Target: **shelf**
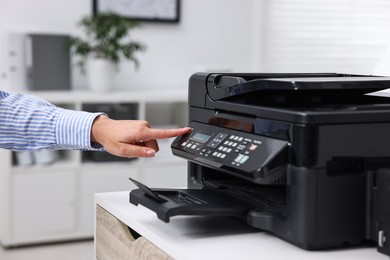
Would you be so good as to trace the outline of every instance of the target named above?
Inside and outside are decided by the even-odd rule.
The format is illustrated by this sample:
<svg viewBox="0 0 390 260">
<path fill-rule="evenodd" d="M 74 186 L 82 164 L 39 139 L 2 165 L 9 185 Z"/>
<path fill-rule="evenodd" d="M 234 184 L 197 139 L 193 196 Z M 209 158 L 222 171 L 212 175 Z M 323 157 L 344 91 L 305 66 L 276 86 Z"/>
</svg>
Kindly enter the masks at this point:
<svg viewBox="0 0 390 260">
<path fill-rule="evenodd" d="M 103 162 L 96 163 L 94 162 L 85 162 L 81 164 L 80 168 L 84 170 L 93 170 L 97 169 L 102 170 L 110 170 L 110 171 L 116 168 L 124 168 L 135 167 L 139 167 L 140 160 L 138 159 L 130 159 L 132 160 L 117 162 L 119 161 Z"/>
<path fill-rule="evenodd" d="M 59 170 L 73 170 L 77 168 L 78 164 L 74 162 L 56 162 L 55 164 L 47 165 L 42 165 L 22 166 L 17 166 L 13 167 L 12 171 L 14 174 L 18 174 L 22 173 L 50 171 L 54 173 Z"/>
<path fill-rule="evenodd" d="M 16 152 L 12 152 L 12 165 L 15 170 L 22 171 L 26 171 L 39 169 L 43 169 L 51 168 L 51 169 L 67 167 L 68 168 L 77 167 L 78 163 L 77 156 L 77 151 L 59 151 L 44 150 L 40 151 Z"/>
<path fill-rule="evenodd" d="M 92 112 L 103 112 L 107 114 L 110 118 L 118 120 L 137 120 L 139 117 L 139 105 L 138 103 L 126 102 L 122 102 L 113 104 L 108 102 L 100 103 L 102 102 L 90 102 L 90 103 L 82 105 L 81 109 L 85 111 Z"/>
</svg>

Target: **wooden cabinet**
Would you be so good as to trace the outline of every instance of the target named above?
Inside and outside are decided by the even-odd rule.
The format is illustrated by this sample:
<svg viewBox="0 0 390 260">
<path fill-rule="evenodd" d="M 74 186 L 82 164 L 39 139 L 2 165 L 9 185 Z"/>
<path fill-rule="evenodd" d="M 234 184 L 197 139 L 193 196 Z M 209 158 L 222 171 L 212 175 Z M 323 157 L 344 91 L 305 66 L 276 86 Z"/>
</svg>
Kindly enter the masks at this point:
<svg viewBox="0 0 390 260">
<path fill-rule="evenodd" d="M 131 259 L 137 259 L 141 260 L 145 259 L 164 260 L 172 260 L 174 259 L 142 236 L 140 236 L 125 224 L 103 208 L 96 204 L 96 235 L 95 239 L 96 249 L 95 255 L 97 260 L 107 260 L 116 259 L 120 260 Z"/>
<path fill-rule="evenodd" d="M 155 187 L 184 187 L 187 183 L 186 161 L 175 157 L 171 154 L 170 147 L 171 140 L 159 140 L 160 151 L 155 158 L 147 159 L 125 159 L 116 157 L 104 152 L 64 151 L 51 151 L 23 153 L 22 154 L 0 149 L 0 241 L 3 246 L 9 246 L 86 238 L 92 238 L 94 226 L 94 207 L 93 194 L 98 192 L 121 191 L 130 190 L 136 187 L 130 182 L 129 177 Z M 153 128 L 182 127 L 187 125 L 187 91 L 183 89 L 168 91 L 138 91 L 103 93 L 79 92 L 35 92 L 31 93 L 64 108 L 78 110 L 106 112 L 111 117 L 119 119 L 135 119 L 147 120 Z"/>
</svg>

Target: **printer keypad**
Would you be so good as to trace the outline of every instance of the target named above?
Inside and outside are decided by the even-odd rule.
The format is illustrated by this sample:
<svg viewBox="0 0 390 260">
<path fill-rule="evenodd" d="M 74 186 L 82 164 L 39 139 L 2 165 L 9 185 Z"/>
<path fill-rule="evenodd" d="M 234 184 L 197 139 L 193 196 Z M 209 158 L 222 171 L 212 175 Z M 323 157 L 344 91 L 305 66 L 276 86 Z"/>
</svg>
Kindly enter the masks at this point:
<svg viewBox="0 0 390 260">
<path fill-rule="evenodd" d="M 225 140 L 228 135 L 229 134 L 223 133 L 218 133 L 214 139 L 210 142 L 208 143 L 207 147 L 214 148 L 215 148 Z"/>
<path fill-rule="evenodd" d="M 206 157 L 210 156 L 213 152 L 212 150 L 208 149 L 202 149 L 199 154 L 205 156 Z"/>
<path fill-rule="evenodd" d="M 250 154 L 254 152 L 262 142 L 248 138 L 237 135 L 230 135 L 223 133 L 218 133 L 213 140 L 210 141 L 205 148 L 202 149 L 199 153 L 199 155 L 206 157 L 210 156 L 219 159 L 226 159 L 232 165 L 236 166 L 240 166 L 246 162 L 247 162 L 250 157 Z"/>
<path fill-rule="evenodd" d="M 214 158 L 214 160 L 222 160 L 226 163 L 238 167 L 242 165 L 247 162 L 250 158 L 252 153 L 256 152 L 259 148 L 261 141 L 235 134 L 230 135 L 230 134 L 219 132 L 212 137 L 208 142 L 199 142 L 193 139 L 188 139 L 181 144 L 182 147 L 187 150 L 192 151 L 200 156 Z"/>
<path fill-rule="evenodd" d="M 200 143 L 192 142 L 188 141 L 190 142 L 184 142 L 180 145 L 182 146 L 193 150 L 200 150 L 201 145 Z"/>
</svg>

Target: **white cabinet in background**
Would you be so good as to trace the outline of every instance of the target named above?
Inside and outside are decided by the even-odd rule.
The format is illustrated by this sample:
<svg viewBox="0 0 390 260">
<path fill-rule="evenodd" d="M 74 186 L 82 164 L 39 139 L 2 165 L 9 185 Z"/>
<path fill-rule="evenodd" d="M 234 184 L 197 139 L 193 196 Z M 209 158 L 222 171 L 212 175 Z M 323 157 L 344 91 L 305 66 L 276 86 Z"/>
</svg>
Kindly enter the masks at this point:
<svg viewBox="0 0 390 260">
<path fill-rule="evenodd" d="M 170 140 L 159 140 L 160 151 L 155 158 L 145 159 L 120 159 L 104 152 L 64 151 L 54 151 L 55 154 L 37 153 L 32 156 L 44 156 L 30 163 L 25 160 L 26 153 L 20 156 L 13 152 L 0 149 L 0 244 L 5 247 L 10 247 L 20 245 L 92 238 L 94 230 L 94 207 L 93 194 L 98 192 L 129 191 L 135 187 L 130 181 L 130 177 L 153 187 L 184 187 L 187 183 L 186 161 L 173 156 L 170 150 Z M 36 92 L 28 93 L 38 96 L 64 108 L 77 110 L 106 112 L 110 117 L 118 119 L 147 120 L 153 128 L 182 127 L 187 125 L 187 90 L 160 91 L 98 92 L 62 92 L 58 91 Z"/>
<path fill-rule="evenodd" d="M 160 162 L 162 163 L 159 165 L 154 165 L 143 167 L 142 177 L 143 183 L 149 187 L 154 188 L 165 188 L 178 187 L 182 188 L 187 186 L 187 163 L 179 163 L 173 164 Z"/>
<path fill-rule="evenodd" d="M 12 222 L 12 228 L 14 236 L 25 236 L 31 238 L 40 234 L 47 234 L 64 231 L 68 232 L 75 229 L 75 221 L 74 216 L 75 210 L 74 206 L 75 202 L 75 172 L 71 170 L 60 170 L 53 172 L 48 169 L 43 169 L 38 171 L 15 173 L 13 177 L 11 192 L 12 196 L 12 212 L 11 216 Z"/>
<path fill-rule="evenodd" d="M 140 175 L 139 162 L 135 160 L 133 164 L 123 165 L 119 164 L 121 163 L 101 165 L 103 166 L 95 165 L 91 165 L 82 169 L 78 177 L 79 179 L 79 191 L 80 195 L 79 206 L 79 229 L 89 232 L 94 229 L 94 222 L 90 220 L 93 219 L 95 210 L 94 206 L 91 202 L 94 197 L 94 193 L 117 191 L 126 191 L 134 188 L 133 184 L 130 182 L 129 177 L 139 180 L 143 178 Z"/>
</svg>

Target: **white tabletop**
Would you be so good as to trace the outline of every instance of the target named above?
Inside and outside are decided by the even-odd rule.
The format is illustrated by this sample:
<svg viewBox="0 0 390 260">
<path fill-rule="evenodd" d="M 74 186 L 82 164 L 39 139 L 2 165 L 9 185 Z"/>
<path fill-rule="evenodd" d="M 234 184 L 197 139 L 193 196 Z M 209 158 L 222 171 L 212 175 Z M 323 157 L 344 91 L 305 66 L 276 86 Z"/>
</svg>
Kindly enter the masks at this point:
<svg viewBox="0 0 390 260">
<path fill-rule="evenodd" d="M 269 260 L 278 259 L 300 260 L 331 259 L 372 260 L 389 259 L 389 257 L 377 252 L 375 248 L 360 247 L 337 250 L 315 251 L 308 251 L 301 249 L 271 235 L 251 228 L 245 224 L 233 218 L 223 217 L 173 217 L 169 224 L 159 220 L 154 212 L 140 205 L 136 206 L 129 203 L 129 192 L 116 192 L 95 194 L 95 202 L 168 254 L 177 260 L 222 259 L 226 260 L 249 259 L 264 259 Z"/>
</svg>

